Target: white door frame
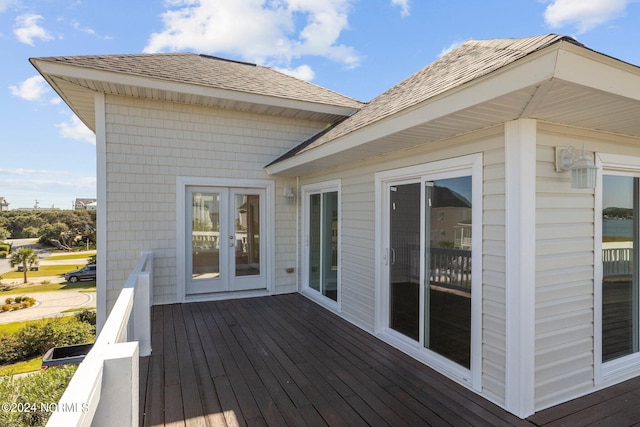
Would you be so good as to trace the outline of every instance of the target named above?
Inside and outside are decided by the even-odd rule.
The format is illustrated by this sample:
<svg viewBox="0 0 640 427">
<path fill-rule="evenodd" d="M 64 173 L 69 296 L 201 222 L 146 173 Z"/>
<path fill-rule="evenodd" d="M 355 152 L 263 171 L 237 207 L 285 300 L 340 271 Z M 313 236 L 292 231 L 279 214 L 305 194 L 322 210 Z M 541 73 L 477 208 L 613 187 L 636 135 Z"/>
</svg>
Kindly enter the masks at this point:
<svg viewBox="0 0 640 427">
<path fill-rule="evenodd" d="M 275 182 L 271 180 L 196 177 L 178 176 L 176 180 L 176 293 L 178 302 L 200 301 L 269 295 L 273 293 L 275 272 Z M 261 224 L 261 237 L 264 241 L 264 249 L 265 289 L 246 291 L 228 292 L 192 295 L 187 295 L 186 277 L 187 271 L 187 245 L 190 241 L 186 235 L 186 196 L 188 187 L 225 187 L 232 190 L 245 188 L 264 190 L 264 225 Z"/>
<path fill-rule="evenodd" d="M 594 381 L 598 390 L 640 375 L 640 351 L 606 362 L 602 363 L 602 330 L 603 326 L 602 317 L 602 307 L 603 293 L 602 289 L 603 275 L 603 260 L 602 228 L 603 224 L 601 212 L 603 208 L 603 175 L 616 175 L 634 177 L 640 177 L 639 157 L 605 153 L 596 153 L 596 164 L 598 168 L 598 174 L 595 195 L 595 228 L 594 237 L 595 243 L 594 260 Z"/>
<path fill-rule="evenodd" d="M 481 153 L 375 173 L 376 209 L 375 217 L 376 225 L 375 263 L 376 267 L 376 297 L 375 334 L 383 340 L 393 345 L 444 374 L 476 390 L 481 392 L 482 362 L 482 217 L 483 212 L 482 197 L 482 176 L 483 158 Z M 388 237 L 389 218 L 387 208 L 389 204 L 388 193 L 390 185 L 409 181 L 422 182 L 457 177 L 465 175 L 472 175 L 472 220 L 474 225 L 472 239 L 472 247 L 477 248 L 472 255 L 471 348 L 471 362 L 468 370 L 423 347 L 421 341 L 414 341 L 393 330 L 389 326 L 388 258 L 386 251 L 389 246 Z M 421 259 L 424 259 L 424 244 L 421 244 Z M 424 266 L 421 264 L 421 278 L 424 274 Z"/>
<path fill-rule="evenodd" d="M 324 307 L 335 312 L 339 313 L 341 309 L 341 224 L 341 179 L 322 182 L 301 186 L 302 202 L 302 221 L 303 227 L 302 240 L 302 254 L 300 292 Z M 337 301 L 334 301 L 329 298 L 325 297 L 310 287 L 308 282 L 309 274 L 309 231 L 310 195 L 315 194 L 321 194 L 335 191 L 338 195 L 338 260 L 337 283 Z"/>
</svg>

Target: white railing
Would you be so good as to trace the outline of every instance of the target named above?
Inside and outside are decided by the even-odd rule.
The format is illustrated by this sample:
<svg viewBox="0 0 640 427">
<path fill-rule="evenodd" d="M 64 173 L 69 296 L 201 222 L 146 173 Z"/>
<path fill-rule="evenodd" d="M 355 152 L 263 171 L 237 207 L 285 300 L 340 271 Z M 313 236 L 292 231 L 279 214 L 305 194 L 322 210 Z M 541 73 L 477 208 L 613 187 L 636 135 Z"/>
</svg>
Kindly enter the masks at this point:
<svg viewBox="0 0 640 427">
<path fill-rule="evenodd" d="M 628 275 L 633 273 L 632 252 L 632 248 L 612 248 L 608 249 L 603 249 L 603 276 Z"/>
<path fill-rule="evenodd" d="M 46 427 L 123 426 L 139 426 L 139 356 L 148 356 L 151 352 L 151 294 L 153 278 L 153 252 L 144 252 L 125 284 L 92 349 L 80 364 L 48 422 Z"/>
</svg>

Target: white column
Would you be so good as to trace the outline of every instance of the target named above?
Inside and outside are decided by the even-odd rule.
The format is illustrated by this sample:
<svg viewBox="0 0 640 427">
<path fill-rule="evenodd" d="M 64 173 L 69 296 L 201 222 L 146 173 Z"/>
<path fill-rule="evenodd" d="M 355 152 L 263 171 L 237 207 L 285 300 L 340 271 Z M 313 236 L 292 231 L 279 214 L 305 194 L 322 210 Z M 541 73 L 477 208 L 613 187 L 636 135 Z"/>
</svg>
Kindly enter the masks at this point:
<svg viewBox="0 0 640 427">
<path fill-rule="evenodd" d="M 529 119 L 522 119 L 505 123 L 505 189 L 506 211 L 506 371 L 505 385 L 506 408 L 513 413 L 524 418 L 534 413 L 535 407 L 535 306 L 536 188 L 536 141 L 537 121 Z"/>
<path fill-rule="evenodd" d="M 98 335 L 107 319 L 107 215 L 107 180 L 106 166 L 107 162 L 106 149 L 106 102 L 104 93 L 97 93 L 94 100 L 95 106 L 95 121 L 96 151 L 97 155 L 96 164 L 97 186 L 97 216 L 96 220 L 97 224 L 96 236 L 97 240 L 97 277 L 96 295 L 97 331 Z"/>
</svg>

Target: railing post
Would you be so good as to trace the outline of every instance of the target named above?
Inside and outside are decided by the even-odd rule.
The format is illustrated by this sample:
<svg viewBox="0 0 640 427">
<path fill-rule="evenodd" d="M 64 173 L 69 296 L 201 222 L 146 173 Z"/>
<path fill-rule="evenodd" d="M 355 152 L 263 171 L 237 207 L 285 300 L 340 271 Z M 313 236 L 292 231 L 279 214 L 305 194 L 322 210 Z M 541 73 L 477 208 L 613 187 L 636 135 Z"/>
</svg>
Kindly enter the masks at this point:
<svg viewBox="0 0 640 427">
<path fill-rule="evenodd" d="M 137 342 L 125 342 L 127 343 L 113 344 L 109 345 L 109 356 L 104 361 L 101 397 L 91 427 L 134 426 L 139 426 L 139 358 Z"/>
<path fill-rule="evenodd" d="M 134 295 L 133 318 L 133 340 L 139 341 L 140 349 L 140 356 L 144 357 L 151 355 L 151 338 L 150 334 L 151 328 L 150 280 L 150 273 L 140 273 L 137 278 L 136 289 Z"/>
</svg>

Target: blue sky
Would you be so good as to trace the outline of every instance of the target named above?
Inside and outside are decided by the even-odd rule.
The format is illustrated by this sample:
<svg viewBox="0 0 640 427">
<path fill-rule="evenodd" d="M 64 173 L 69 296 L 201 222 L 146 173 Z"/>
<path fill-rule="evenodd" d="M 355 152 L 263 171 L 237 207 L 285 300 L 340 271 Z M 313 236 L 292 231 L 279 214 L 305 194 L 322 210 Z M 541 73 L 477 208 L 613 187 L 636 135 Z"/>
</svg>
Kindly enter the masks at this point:
<svg viewBox="0 0 640 427">
<path fill-rule="evenodd" d="M 3 65 L 0 69 L 0 194 L 8 200 L 11 209 L 35 206 L 69 209 L 76 197 L 95 197 L 95 138 L 39 76 L 27 59 L 31 57 L 181 51 L 204 53 L 253 62 L 284 71 L 363 101 L 369 100 L 436 59 L 444 52 L 469 39 L 520 37 L 550 33 L 570 35 L 591 48 L 634 64 L 640 64 L 640 0 L 174 0 L 137 2 L 116 0 L 102 2 L 74 0 L 0 0 L 0 49 Z"/>
</svg>

